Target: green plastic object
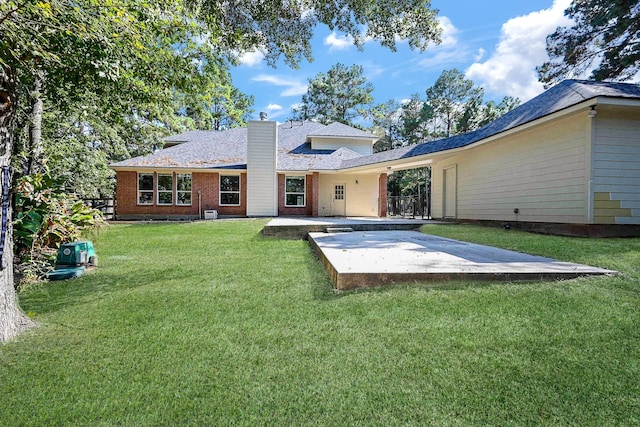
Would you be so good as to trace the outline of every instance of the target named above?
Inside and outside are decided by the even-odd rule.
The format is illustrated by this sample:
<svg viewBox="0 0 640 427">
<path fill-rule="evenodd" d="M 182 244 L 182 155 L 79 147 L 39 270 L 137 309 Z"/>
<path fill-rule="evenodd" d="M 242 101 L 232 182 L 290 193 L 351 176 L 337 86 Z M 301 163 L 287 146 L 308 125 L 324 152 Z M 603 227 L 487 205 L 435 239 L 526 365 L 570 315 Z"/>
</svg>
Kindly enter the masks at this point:
<svg viewBox="0 0 640 427">
<path fill-rule="evenodd" d="M 56 259 L 56 269 L 63 268 L 81 266 L 92 266 L 96 265 L 96 254 L 92 242 L 88 241 L 78 241 L 70 243 L 64 244 L 59 248 Z"/>
<path fill-rule="evenodd" d="M 83 275 L 85 271 L 85 267 L 82 266 L 78 267 L 73 267 L 56 269 L 51 271 L 46 274 L 46 277 L 50 280 L 64 280 L 79 277 Z"/>
<path fill-rule="evenodd" d="M 49 280 L 63 280 L 81 276 L 85 271 L 87 267 L 93 267 L 97 266 L 97 257 L 92 242 L 88 241 L 76 241 L 76 242 L 64 244 L 59 248 L 56 258 L 56 262 L 55 269 L 46 274 Z"/>
</svg>

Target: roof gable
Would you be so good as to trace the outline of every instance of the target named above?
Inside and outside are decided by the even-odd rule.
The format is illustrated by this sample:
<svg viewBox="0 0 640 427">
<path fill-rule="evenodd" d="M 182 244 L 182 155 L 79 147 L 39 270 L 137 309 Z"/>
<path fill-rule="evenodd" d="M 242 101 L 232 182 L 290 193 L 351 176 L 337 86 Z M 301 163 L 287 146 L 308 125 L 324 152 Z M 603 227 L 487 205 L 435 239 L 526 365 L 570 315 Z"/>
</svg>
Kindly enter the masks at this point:
<svg viewBox="0 0 640 427">
<path fill-rule="evenodd" d="M 308 134 L 308 138 L 324 137 L 333 138 L 345 138 L 375 140 L 379 139 L 379 137 L 359 129 L 337 122 L 333 122 L 323 128 Z"/>
</svg>

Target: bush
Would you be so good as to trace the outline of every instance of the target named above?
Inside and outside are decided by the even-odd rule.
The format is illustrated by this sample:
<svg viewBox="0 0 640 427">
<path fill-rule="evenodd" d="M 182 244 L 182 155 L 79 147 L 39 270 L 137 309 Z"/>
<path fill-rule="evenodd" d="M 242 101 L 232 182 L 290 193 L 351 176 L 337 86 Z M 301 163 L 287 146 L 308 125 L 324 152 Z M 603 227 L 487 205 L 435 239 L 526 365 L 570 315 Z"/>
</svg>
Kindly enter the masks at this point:
<svg viewBox="0 0 640 427">
<path fill-rule="evenodd" d="M 87 206 L 74 195 L 65 192 L 62 181 L 51 177 L 49 173 L 26 176 L 20 179 L 16 187 L 14 234 L 17 268 L 18 272 L 21 277 L 18 287 L 43 279 L 46 272 L 51 269 L 58 249 L 61 244 L 78 240 L 85 231 L 97 229 L 106 224 L 100 211 Z"/>
</svg>

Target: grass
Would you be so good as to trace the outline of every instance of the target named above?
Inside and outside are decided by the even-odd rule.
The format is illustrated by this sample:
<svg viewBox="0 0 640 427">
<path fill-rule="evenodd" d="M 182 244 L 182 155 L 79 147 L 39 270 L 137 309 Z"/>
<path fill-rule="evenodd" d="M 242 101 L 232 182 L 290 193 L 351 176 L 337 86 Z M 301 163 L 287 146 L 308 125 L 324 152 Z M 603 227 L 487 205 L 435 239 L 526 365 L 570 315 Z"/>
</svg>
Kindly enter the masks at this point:
<svg viewBox="0 0 640 427">
<path fill-rule="evenodd" d="M 261 237 L 262 219 L 174 224 L 113 225 L 94 240 L 101 264 L 97 270 L 77 280 L 44 284 L 20 294 L 22 307 L 42 325 L 0 348 L 0 425 L 431 425 L 470 426 L 577 425 L 582 426 L 639 425 L 640 416 L 640 239 L 571 239 L 468 226 L 426 227 L 425 232 L 615 269 L 624 273 L 619 276 L 536 283 L 449 283 L 439 287 L 410 284 L 364 291 L 333 292 L 328 278 L 305 242 L 279 240 Z"/>
</svg>

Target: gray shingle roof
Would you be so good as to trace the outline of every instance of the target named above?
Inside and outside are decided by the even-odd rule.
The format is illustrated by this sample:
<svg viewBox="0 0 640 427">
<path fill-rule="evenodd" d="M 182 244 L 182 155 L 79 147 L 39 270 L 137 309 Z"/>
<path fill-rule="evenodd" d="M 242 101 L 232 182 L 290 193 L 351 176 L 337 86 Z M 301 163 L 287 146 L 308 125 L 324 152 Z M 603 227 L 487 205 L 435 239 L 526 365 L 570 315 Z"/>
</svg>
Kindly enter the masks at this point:
<svg viewBox="0 0 640 427">
<path fill-rule="evenodd" d="M 149 155 L 130 159 L 110 165 L 115 168 L 124 167 L 147 168 L 186 168 L 209 169 L 219 168 L 236 169 L 246 169 L 247 157 L 247 127 L 220 131 L 191 131 L 165 138 L 170 142 L 186 141 L 181 144 L 161 150 Z M 292 122 L 278 125 L 278 169 L 294 171 L 319 170 L 331 170 L 338 169 L 343 160 L 362 156 L 349 149 L 325 150 L 312 149 L 308 140 L 309 136 L 326 136 L 373 139 L 378 137 L 357 129 L 341 124 L 324 125 L 316 122 Z"/>
<path fill-rule="evenodd" d="M 575 80 L 566 80 L 481 128 L 472 132 L 434 141 L 374 154 L 346 161 L 342 165 L 343 169 L 402 159 L 459 148 L 472 144 L 578 104 L 597 97 L 640 99 L 640 86 L 634 84 L 599 82 Z"/>
<path fill-rule="evenodd" d="M 375 140 L 379 139 L 379 137 L 370 133 L 361 130 L 338 122 L 334 122 L 319 130 L 309 134 L 308 137 L 347 137 L 354 138 L 371 139 Z"/>
<path fill-rule="evenodd" d="M 184 143 L 157 151 L 152 154 L 133 158 L 111 165 L 113 167 L 137 167 L 142 168 L 146 167 L 169 168 L 200 168 L 204 169 L 221 168 L 246 169 L 246 128 L 237 128 L 224 131 L 195 131 L 187 132 L 172 137 L 172 141 L 182 141 L 188 138 Z"/>
</svg>

